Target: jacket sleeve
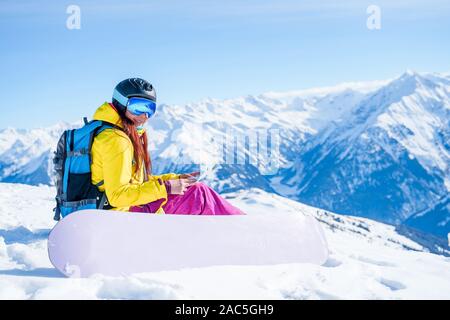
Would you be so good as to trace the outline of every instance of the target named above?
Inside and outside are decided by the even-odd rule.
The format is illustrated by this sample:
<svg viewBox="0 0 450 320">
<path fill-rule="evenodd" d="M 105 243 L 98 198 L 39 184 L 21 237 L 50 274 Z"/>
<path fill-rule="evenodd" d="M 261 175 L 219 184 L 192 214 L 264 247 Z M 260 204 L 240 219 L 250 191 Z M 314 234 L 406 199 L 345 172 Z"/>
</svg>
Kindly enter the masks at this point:
<svg viewBox="0 0 450 320">
<path fill-rule="evenodd" d="M 165 173 L 167 174 L 157 175 L 152 175 L 152 177 L 157 179 L 159 178 L 163 180 L 164 181 L 174 179 L 178 179 L 180 175 L 175 173 Z"/>
<path fill-rule="evenodd" d="M 152 179 L 141 184 L 132 183 L 132 172 L 133 150 L 130 141 L 122 136 L 118 135 L 106 143 L 102 151 L 103 155 L 103 168 L 104 184 L 106 195 L 110 203 L 114 207 L 123 207 L 141 205 L 158 200 L 162 198 L 167 199 L 167 192 L 164 183 L 159 179 Z"/>
</svg>

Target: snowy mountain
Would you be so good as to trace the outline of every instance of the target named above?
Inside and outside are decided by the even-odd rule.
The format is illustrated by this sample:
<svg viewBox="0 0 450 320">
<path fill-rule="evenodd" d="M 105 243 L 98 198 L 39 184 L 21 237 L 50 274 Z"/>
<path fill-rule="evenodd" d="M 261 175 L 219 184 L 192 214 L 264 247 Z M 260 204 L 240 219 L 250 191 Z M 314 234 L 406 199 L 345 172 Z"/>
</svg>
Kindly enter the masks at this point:
<svg viewBox="0 0 450 320">
<path fill-rule="evenodd" d="M 450 79 L 447 75 L 419 73 L 408 71 L 399 77 L 384 81 L 342 84 L 334 87 L 312 89 L 281 93 L 269 92 L 264 94 L 225 100 L 207 99 L 201 102 L 183 105 L 160 105 L 157 114 L 149 122 L 150 149 L 155 173 L 170 172 L 185 172 L 201 168 L 206 182 L 220 192 L 227 192 L 257 188 L 334 212 L 365 217 L 398 225 L 403 223 L 422 232 L 430 232 L 444 239 L 450 230 L 450 211 L 447 205 L 440 205 L 450 191 Z M 69 124 L 62 124 L 46 129 L 22 130 L 10 129 L 0 130 L 0 181 L 33 184 L 51 184 L 51 157 L 58 137 Z M 274 138 L 278 146 L 266 155 L 262 152 L 252 152 L 249 146 L 252 135 L 265 138 L 264 133 Z M 221 148 L 223 140 L 227 142 L 228 149 Z"/>
<path fill-rule="evenodd" d="M 0 130 L 0 181 L 18 183 L 24 183 L 33 185 L 46 184 L 52 184 L 53 178 L 53 167 L 52 163 L 53 155 L 57 141 L 64 130 L 70 128 L 79 127 L 82 122 L 78 122 L 71 125 L 67 123 L 62 122 L 49 128 L 41 128 L 28 130 L 9 128 Z"/>
<path fill-rule="evenodd" d="M 324 265 L 300 264 L 290 264 L 259 266 L 220 266 L 138 274 L 125 277 L 107 277 L 98 275 L 87 279 L 65 279 L 51 266 L 47 253 L 47 236 L 53 225 L 51 210 L 53 206 L 54 188 L 43 185 L 39 187 L 19 184 L 0 183 L 0 299 L 199 299 L 450 299 L 450 261 L 448 257 L 431 253 L 421 245 L 397 233 L 394 227 L 367 219 L 336 214 L 306 205 L 256 188 L 223 194 L 227 199 L 250 215 L 291 212 L 315 217 L 321 224 L 325 232 L 331 256 Z"/>
<path fill-rule="evenodd" d="M 334 122 L 312 139 L 302 151 L 297 166 L 305 169 L 295 177 L 299 183 L 295 188 L 297 198 L 304 202 L 341 213 L 346 212 L 393 223 L 400 223 L 415 213 L 426 211 L 428 215 L 434 215 L 432 208 L 449 194 L 450 186 L 450 83 L 446 77 L 431 76 L 408 72 L 365 97 L 344 118 Z M 446 230 L 450 231 L 450 226 L 443 219 Z M 449 216 L 448 210 L 444 215 Z"/>
</svg>

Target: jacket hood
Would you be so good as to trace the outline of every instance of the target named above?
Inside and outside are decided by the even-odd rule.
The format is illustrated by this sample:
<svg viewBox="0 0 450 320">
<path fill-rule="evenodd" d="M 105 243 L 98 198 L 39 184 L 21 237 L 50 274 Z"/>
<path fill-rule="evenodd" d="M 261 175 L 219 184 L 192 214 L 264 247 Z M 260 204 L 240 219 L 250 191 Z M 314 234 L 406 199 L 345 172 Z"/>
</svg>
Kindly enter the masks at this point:
<svg viewBox="0 0 450 320">
<path fill-rule="evenodd" d="M 113 106 L 109 103 L 105 102 L 97 109 L 93 117 L 94 120 L 99 120 L 114 124 L 122 128 L 123 128 L 122 122 L 120 116 Z"/>
</svg>

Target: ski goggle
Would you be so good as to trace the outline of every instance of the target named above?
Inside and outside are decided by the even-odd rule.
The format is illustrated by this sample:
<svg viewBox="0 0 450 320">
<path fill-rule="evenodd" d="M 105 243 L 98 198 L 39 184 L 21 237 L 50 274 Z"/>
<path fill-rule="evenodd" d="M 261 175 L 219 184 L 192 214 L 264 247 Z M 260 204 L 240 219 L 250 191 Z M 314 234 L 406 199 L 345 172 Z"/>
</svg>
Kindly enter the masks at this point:
<svg viewBox="0 0 450 320">
<path fill-rule="evenodd" d="M 154 115 L 154 114 L 156 110 L 156 103 L 153 101 L 148 99 L 137 97 L 132 97 L 128 99 L 127 107 L 126 105 L 128 111 L 137 116 L 139 116 L 143 114 L 146 114 L 148 119 Z"/>
</svg>

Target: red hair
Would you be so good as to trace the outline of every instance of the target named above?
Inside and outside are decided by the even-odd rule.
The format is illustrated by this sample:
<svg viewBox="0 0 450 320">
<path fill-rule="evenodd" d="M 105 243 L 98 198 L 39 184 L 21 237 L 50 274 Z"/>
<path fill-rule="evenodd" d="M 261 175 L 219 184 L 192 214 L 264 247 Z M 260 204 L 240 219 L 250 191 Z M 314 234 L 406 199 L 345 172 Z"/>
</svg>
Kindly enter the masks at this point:
<svg viewBox="0 0 450 320">
<path fill-rule="evenodd" d="M 151 159 L 148 150 L 148 139 L 146 131 L 141 136 L 137 133 L 136 126 L 133 121 L 126 117 L 125 113 L 123 115 L 118 112 L 121 117 L 123 127 L 124 131 L 130 139 L 132 143 L 134 151 L 134 160 L 136 164 L 136 173 L 141 169 L 141 165 L 143 164 L 147 175 L 151 175 L 152 167 Z M 110 105 L 117 111 L 111 103 Z"/>
</svg>

